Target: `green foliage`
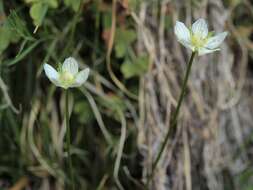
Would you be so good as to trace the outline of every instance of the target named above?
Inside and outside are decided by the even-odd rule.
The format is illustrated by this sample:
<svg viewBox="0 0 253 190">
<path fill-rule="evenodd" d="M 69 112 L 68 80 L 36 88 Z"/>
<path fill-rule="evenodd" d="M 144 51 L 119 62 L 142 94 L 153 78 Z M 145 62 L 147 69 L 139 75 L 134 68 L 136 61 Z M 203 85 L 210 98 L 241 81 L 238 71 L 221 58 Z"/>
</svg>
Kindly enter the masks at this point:
<svg viewBox="0 0 253 190">
<path fill-rule="evenodd" d="M 50 7 L 53 8 L 57 8 L 59 3 L 58 1 L 60 0 L 25 0 L 25 2 L 31 4 L 42 3 L 46 4 Z"/>
<path fill-rule="evenodd" d="M 122 58 L 123 57 L 127 54 L 128 48 L 130 48 L 132 43 L 136 40 L 136 32 L 130 29 L 128 29 L 128 30 L 119 28 L 116 30 L 115 41 L 115 47 L 116 55 L 118 58 Z"/>
<path fill-rule="evenodd" d="M 1 52 L 9 45 L 10 41 L 8 33 L 9 32 L 7 28 L 5 27 L 1 27 L 0 30 L 0 42 L 1 40 L 0 47 L 0 52 Z"/>
<path fill-rule="evenodd" d="M 116 57 L 119 58 L 124 58 L 124 61 L 120 69 L 126 79 L 136 76 L 140 76 L 146 73 L 148 69 L 149 60 L 147 55 L 144 55 L 136 58 L 136 57 L 132 55 L 133 51 L 132 46 L 136 40 L 137 36 L 135 31 L 131 29 L 127 29 L 119 28 L 116 30 L 115 41 L 115 49 Z"/>
<path fill-rule="evenodd" d="M 47 7 L 48 6 L 43 3 L 37 2 L 39 3 L 34 3 L 31 8 L 30 10 L 30 14 L 33 20 L 33 22 L 35 26 L 40 26 L 43 18 L 45 16 L 47 8 Z"/>
<path fill-rule="evenodd" d="M 242 190 L 253 190 L 253 184 L 252 180 L 253 176 L 253 169 L 251 168 L 249 168 L 247 169 L 241 173 L 238 177 L 238 182 L 240 185 Z"/>
<path fill-rule="evenodd" d="M 34 39 L 28 30 L 26 24 L 16 12 L 12 10 L 10 13 L 10 14 L 7 19 L 7 26 L 11 29 L 13 33 L 15 32 L 15 34 L 12 34 L 21 37 L 27 40 L 34 40 Z"/>
<path fill-rule="evenodd" d="M 44 18 L 45 17 L 49 7 L 54 9 L 58 7 L 58 0 L 25 0 L 26 3 L 31 4 L 30 11 L 30 15 L 33 20 L 33 22 L 36 27 L 41 26 L 42 23 Z"/>
<path fill-rule="evenodd" d="M 30 11 L 30 15 L 33 20 L 35 26 L 40 26 L 42 24 L 43 18 L 44 18 L 48 8 L 48 5 L 40 2 L 38 2 L 34 3 L 31 7 Z"/>
<path fill-rule="evenodd" d="M 78 11 L 82 0 L 64 0 L 65 5 L 72 8 L 73 10 L 77 12 Z"/>
<path fill-rule="evenodd" d="M 57 8 L 59 3 L 57 2 L 60 0 L 45 0 L 46 5 L 47 4 L 52 8 Z"/>
<path fill-rule="evenodd" d="M 90 107 L 89 103 L 86 101 L 80 101 L 76 103 L 74 107 L 74 112 L 78 117 L 78 121 L 82 124 L 86 124 L 92 121 L 93 119 L 94 121 L 94 115 L 91 108 Z"/>
<path fill-rule="evenodd" d="M 104 13 L 102 19 L 103 19 L 103 23 L 101 24 L 103 24 L 103 28 L 108 29 L 110 28 L 112 23 L 111 14 L 112 14 L 111 11 L 112 10 L 109 11 Z"/>
<path fill-rule="evenodd" d="M 121 66 L 121 71 L 126 79 L 136 76 L 141 76 L 147 72 L 148 70 L 149 64 L 149 60 L 148 56 L 144 55 L 137 58 L 132 62 L 129 60 L 127 58 Z"/>
<path fill-rule="evenodd" d="M 13 39 L 13 36 L 15 36 L 12 30 L 5 24 L 4 25 L 0 27 L 0 53 L 4 51 L 9 45 L 12 42 L 14 42 L 18 39 L 14 37 Z"/>
</svg>

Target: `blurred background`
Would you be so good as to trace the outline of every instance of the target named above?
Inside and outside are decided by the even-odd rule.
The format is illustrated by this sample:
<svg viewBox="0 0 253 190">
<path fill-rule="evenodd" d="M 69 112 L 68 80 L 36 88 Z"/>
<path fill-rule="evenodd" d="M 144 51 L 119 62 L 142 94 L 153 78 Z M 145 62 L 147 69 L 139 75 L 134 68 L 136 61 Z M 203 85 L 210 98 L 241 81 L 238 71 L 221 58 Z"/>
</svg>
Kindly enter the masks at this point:
<svg viewBox="0 0 253 190">
<path fill-rule="evenodd" d="M 140 190 L 144 189 L 157 190 L 253 190 L 253 65 L 253 2 L 249 0 L 0 0 L 0 190 L 64 190 L 69 182 L 69 173 L 67 169 L 65 145 L 64 104 L 65 93 L 63 89 L 57 88 L 47 79 L 43 70 L 43 64 L 47 63 L 56 68 L 67 57 L 72 56 L 77 59 L 81 68 L 89 67 L 91 71 L 88 81 L 82 88 L 71 89 L 70 97 L 71 119 L 71 150 L 76 188 L 84 190 Z M 148 187 L 144 187 L 160 146 L 169 127 L 170 117 L 176 106 L 190 53 L 177 42 L 173 30 L 174 24 L 178 20 L 189 26 L 198 18 L 204 18 L 208 21 L 210 31 L 220 32 L 225 30 L 230 33 L 221 47 L 221 51 L 196 58 L 193 65 L 186 94 L 178 120 L 178 129 L 174 138 L 170 140 Z"/>
</svg>

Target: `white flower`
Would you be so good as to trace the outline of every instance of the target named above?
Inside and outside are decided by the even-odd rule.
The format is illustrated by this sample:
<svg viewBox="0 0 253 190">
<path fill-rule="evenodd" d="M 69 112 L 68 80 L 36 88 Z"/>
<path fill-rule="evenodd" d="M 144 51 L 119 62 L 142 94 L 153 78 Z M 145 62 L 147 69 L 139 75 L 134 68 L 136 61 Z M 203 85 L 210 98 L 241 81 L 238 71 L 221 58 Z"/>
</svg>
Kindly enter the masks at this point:
<svg viewBox="0 0 253 190">
<path fill-rule="evenodd" d="M 47 76 L 52 83 L 59 87 L 61 87 L 65 89 L 72 87 L 79 87 L 87 80 L 89 73 L 89 68 L 87 68 L 79 72 L 78 71 L 78 64 L 76 60 L 74 58 L 70 57 L 68 58 L 66 58 L 63 64 L 59 70 L 58 72 L 51 66 L 47 64 L 44 64 L 44 70 Z"/>
<path fill-rule="evenodd" d="M 198 53 L 198 55 L 202 55 L 216 51 L 220 50 L 220 48 L 219 47 L 224 40 L 228 33 L 229 32 L 223 32 L 218 34 L 212 37 L 212 33 L 208 33 L 208 28 L 207 24 L 205 20 L 201 18 L 202 19 L 198 19 L 194 24 L 193 22 L 191 29 L 189 29 L 183 24 L 185 23 L 179 22 L 177 21 L 175 26 L 174 28 L 175 36 L 176 34 L 178 40 L 181 44 L 187 48 L 191 49 L 193 51 Z"/>
</svg>

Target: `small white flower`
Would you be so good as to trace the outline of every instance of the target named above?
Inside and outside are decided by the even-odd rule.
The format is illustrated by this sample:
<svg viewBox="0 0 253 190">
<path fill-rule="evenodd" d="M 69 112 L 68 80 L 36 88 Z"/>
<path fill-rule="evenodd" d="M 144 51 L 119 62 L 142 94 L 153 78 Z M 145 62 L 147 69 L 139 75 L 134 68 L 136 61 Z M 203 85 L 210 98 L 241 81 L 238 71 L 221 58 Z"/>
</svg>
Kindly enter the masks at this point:
<svg viewBox="0 0 253 190">
<path fill-rule="evenodd" d="M 79 72 L 78 71 L 78 64 L 76 60 L 74 58 L 70 57 L 68 58 L 66 58 L 63 64 L 59 70 L 58 72 L 51 66 L 48 64 L 44 64 L 44 70 L 47 76 L 52 83 L 59 87 L 61 87 L 65 89 L 72 87 L 79 87 L 87 80 L 89 73 L 89 68 L 87 68 Z"/>
<path fill-rule="evenodd" d="M 220 50 L 220 48 L 219 47 L 224 40 L 228 33 L 229 32 L 223 32 L 218 34 L 212 37 L 212 33 L 208 33 L 208 28 L 207 24 L 205 20 L 201 18 L 202 19 L 198 19 L 192 26 L 190 30 L 183 24 L 185 23 L 179 22 L 177 21 L 175 26 L 174 28 L 175 36 L 176 34 L 178 40 L 181 44 L 187 48 L 191 49 L 193 51 L 198 53 L 198 55 L 202 55 L 216 51 Z"/>
</svg>

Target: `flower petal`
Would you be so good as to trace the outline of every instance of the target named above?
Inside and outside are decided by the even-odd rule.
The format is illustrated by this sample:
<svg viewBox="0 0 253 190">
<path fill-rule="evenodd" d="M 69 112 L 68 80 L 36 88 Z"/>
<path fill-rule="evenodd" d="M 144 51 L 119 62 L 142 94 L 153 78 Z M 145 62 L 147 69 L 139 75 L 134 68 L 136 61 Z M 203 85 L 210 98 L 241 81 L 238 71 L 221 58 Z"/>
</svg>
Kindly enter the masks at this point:
<svg viewBox="0 0 253 190">
<path fill-rule="evenodd" d="M 193 34 L 198 36 L 202 38 L 203 39 L 207 37 L 208 33 L 208 27 L 206 21 L 203 19 L 201 18 L 199 19 L 193 23 L 192 28 L 192 30 Z"/>
<path fill-rule="evenodd" d="M 182 43 L 181 44 L 187 48 L 193 50 L 191 51 L 195 51 L 195 48 L 190 42 L 182 40 L 178 42 Z"/>
<path fill-rule="evenodd" d="M 72 87 L 78 87 L 82 85 L 88 78 L 90 69 L 88 68 L 85 69 L 81 71 L 77 74 L 75 79 L 75 83 L 70 86 Z"/>
<path fill-rule="evenodd" d="M 200 48 L 198 51 L 198 55 L 201 56 L 205 54 L 208 54 L 213 52 L 221 50 L 218 48 L 214 49 Z"/>
<path fill-rule="evenodd" d="M 182 41 L 183 42 L 191 44 L 190 43 L 190 32 L 188 28 L 183 24 L 185 23 L 179 22 L 177 21 L 175 26 L 174 28 L 174 32 L 180 42 Z"/>
<path fill-rule="evenodd" d="M 206 45 L 204 46 L 208 49 L 215 49 L 219 47 L 222 42 L 223 42 L 226 37 L 228 33 L 229 32 L 225 32 L 221 33 L 213 37 L 209 38 Z"/>
<path fill-rule="evenodd" d="M 63 71 L 71 73 L 72 75 L 76 75 L 78 72 L 78 64 L 76 60 L 72 57 L 68 57 L 70 58 L 66 58 L 62 66 L 62 69 Z"/>
<path fill-rule="evenodd" d="M 48 64 L 44 64 L 44 70 L 46 74 L 50 81 L 56 85 L 56 86 L 60 86 L 59 78 L 59 74 L 53 67 Z"/>
</svg>

